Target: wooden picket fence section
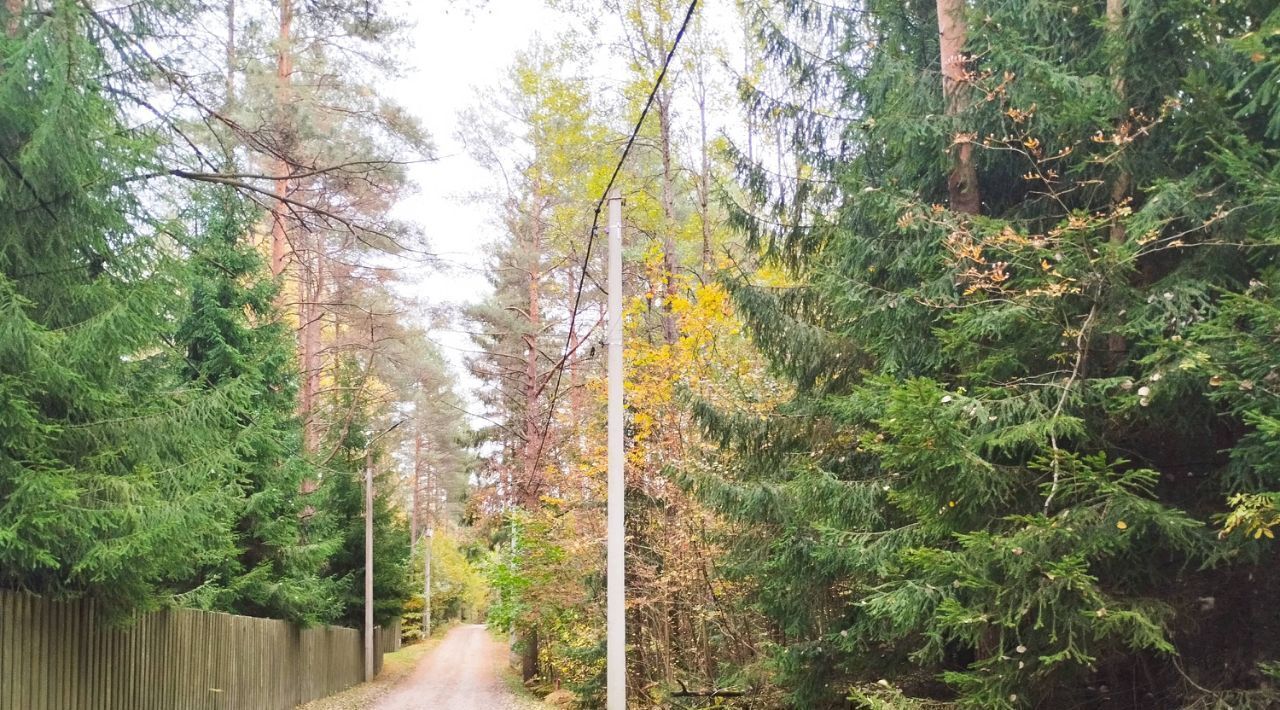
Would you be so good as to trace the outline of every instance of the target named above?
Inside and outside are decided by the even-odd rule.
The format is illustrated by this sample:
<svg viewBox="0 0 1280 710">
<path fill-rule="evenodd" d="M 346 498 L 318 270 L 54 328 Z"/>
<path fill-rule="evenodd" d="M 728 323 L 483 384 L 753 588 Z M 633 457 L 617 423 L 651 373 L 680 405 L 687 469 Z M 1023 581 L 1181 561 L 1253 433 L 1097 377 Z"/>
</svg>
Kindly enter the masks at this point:
<svg viewBox="0 0 1280 710">
<path fill-rule="evenodd" d="M 0 590 L 0 710 L 283 710 L 339 691 L 363 681 L 363 640 L 359 630 L 341 627 L 302 628 L 287 622 L 186 609 L 172 609 L 138 616 L 125 624 L 110 624 L 92 601 L 53 602 L 25 593 Z M 399 649 L 399 624 L 388 630 L 378 629 L 375 639 L 375 669 L 381 670 L 383 652 Z"/>
<path fill-rule="evenodd" d="M 401 650 L 402 640 L 401 620 L 397 617 L 390 628 L 375 627 L 375 649 L 377 654 L 375 658 L 377 672 L 381 671 L 381 662 L 383 654 L 395 652 Z"/>
</svg>

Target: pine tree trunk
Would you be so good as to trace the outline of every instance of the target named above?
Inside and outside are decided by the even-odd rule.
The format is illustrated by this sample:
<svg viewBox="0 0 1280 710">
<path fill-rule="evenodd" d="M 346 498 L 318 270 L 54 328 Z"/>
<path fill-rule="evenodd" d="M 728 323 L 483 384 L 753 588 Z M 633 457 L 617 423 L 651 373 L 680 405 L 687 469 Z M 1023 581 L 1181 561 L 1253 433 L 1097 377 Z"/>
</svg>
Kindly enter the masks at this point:
<svg viewBox="0 0 1280 710">
<path fill-rule="evenodd" d="M 24 7 L 24 0 L 6 0 L 6 12 L 7 16 L 6 25 L 6 35 L 11 38 L 18 36 L 21 26 L 21 20 Z"/>
<path fill-rule="evenodd" d="M 286 125 L 287 110 L 291 95 L 290 87 L 292 71 L 291 36 L 293 17 L 292 0 L 280 0 L 279 26 L 277 41 L 277 68 L 275 94 L 278 136 L 282 137 L 276 149 L 280 154 L 275 162 L 274 192 L 277 198 L 272 207 L 271 269 L 273 276 L 278 276 L 284 272 L 288 239 L 286 224 L 288 209 L 286 202 L 289 190 L 289 165 L 283 157 L 288 141 L 283 137 L 291 132 L 291 127 Z"/>
<path fill-rule="evenodd" d="M 965 0 L 936 0 L 940 39 L 943 92 L 947 116 L 956 116 L 964 112 L 969 104 L 967 81 L 968 59 L 964 49 L 967 32 Z M 981 199 L 977 174 L 973 156 L 973 136 L 958 130 L 953 137 L 952 152 L 952 169 L 947 181 L 950 209 L 955 212 L 975 215 L 980 213 Z"/>
<path fill-rule="evenodd" d="M 541 226 L 536 214 L 530 225 L 530 235 L 528 243 L 528 281 L 527 285 L 528 313 L 528 327 L 525 337 L 525 415 L 524 419 L 525 441 L 523 460 L 523 473 L 524 507 L 532 512 L 538 504 L 541 489 L 538 483 L 537 460 L 541 441 L 538 410 L 538 337 L 541 327 L 540 300 L 540 275 L 539 271 L 541 243 Z"/>
<path fill-rule="evenodd" d="M 1109 243 L 1116 245 L 1123 244 L 1127 238 L 1127 231 L 1124 222 L 1118 213 L 1120 209 L 1129 198 L 1132 185 L 1132 174 L 1122 165 L 1111 187 L 1110 198 L 1112 217 L 1109 233 Z M 1118 47 L 1123 43 L 1124 21 L 1124 0 L 1107 0 L 1106 9 L 1107 28 L 1110 40 Z M 1122 112 L 1117 129 L 1122 132 L 1127 121 L 1127 103 L 1122 61 L 1118 58 L 1113 61 L 1111 68 L 1113 89 L 1122 108 Z M 1118 333 L 1108 333 L 1107 338 L 1107 364 L 1112 369 L 1118 368 L 1127 353 L 1127 342 L 1124 336 Z"/>
</svg>

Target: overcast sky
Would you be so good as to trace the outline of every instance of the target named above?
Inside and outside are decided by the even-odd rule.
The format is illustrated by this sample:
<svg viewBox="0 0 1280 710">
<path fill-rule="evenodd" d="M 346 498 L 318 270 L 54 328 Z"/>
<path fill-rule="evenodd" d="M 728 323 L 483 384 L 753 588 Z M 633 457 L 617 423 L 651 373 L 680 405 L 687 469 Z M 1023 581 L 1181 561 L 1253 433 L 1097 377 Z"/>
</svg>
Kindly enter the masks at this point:
<svg viewBox="0 0 1280 710">
<path fill-rule="evenodd" d="M 406 72 L 387 93 L 418 116 L 431 134 L 437 148 L 438 161 L 411 167 L 411 176 L 420 188 L 418 194 L 398 206 L 398 216 L 419 224 L 429 240 L 432 251 L 439 256 L 444 269 L 417 269 L 406 277 L 412 294 L 433 308 L 456 306 L 483 298 L 488 289 L 483 273 L 486 247 L 500 236 L 487 207 L 468 198 L 491 187 L 495 178 L 470 158 L 456 139 L 459 112 L 478 103 L 477 89 L 498 84 L 520 50 L 527 48 L 537 35 L 554 38 L 559 14 L 548 9 L 541 0 L 454 0 L 411 3 L 412 46 L 406 54 Z M 462 351 L 475 347 L 463 332 L 438 328 L 430 333 L 462 378 L 461 390 L 472 384 L 461 368 Z"/>
</svg>

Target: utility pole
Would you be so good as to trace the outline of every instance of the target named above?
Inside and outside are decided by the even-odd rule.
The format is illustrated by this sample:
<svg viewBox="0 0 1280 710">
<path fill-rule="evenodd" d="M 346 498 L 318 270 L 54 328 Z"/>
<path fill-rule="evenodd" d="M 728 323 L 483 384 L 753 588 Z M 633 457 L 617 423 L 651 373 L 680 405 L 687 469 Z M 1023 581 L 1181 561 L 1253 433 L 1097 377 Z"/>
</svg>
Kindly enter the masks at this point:
<svg viewBox="0 0 1280 710">
<path fill-rule="evenodd" d="M 372 440 L 366 451 L 365 502 L 365 526 L 364 555 L 365 559 L 364 584 L 364 672 L 365 682 L 371 682 L 374 677 L 373 651 L 374 647 L 373 612 L 373 471 Z"/>
<path fill-rule="evenodd" d="M 426 531 L 424 577 L 424 601 L 423 620 L 424 638 L 431 635 L 431 574 L 433 529 L 429 521 Z"/>
<path fill-rule="evenodd" d="M 607 710 L 626 710 L 626 653 L 625 649 L 624 506 L 625 480 L 624 465 L 623 400 L 622 232 L 621 213 L 622 199 L 617 188 L 613 188 L 608 195 L 608 387 L 607 547 Z"/>
<path fill-rule="evenodd" d="M 436 497 L 433 470 L 427 469 L 427 481 L 428 491 L 426 499 L 425 539 L 424 550 L 424 586 L 423 590 L 424 604 L 422 624 L 424 639 L 431 635 L 431 575 L 433 531 L 433 513 Z"/>
<path fill-rule="evenodd" d="M 373 485 L 373 444 L 380 438 L 404 423 L 406 419 L 401 419 L 383 431 L 370 437 L 366 445 L 365 469 L 364 534 L 364 670 L 365 683 L 374 679 L 374 664 L 373 660 L 374 642 L 373 611 L 373 563 L 373 502 L 374 498 Z"/>
<path fill-rule="evenodd" d="M 419 513 L 420 508 L 419 504 L 421 481 L 421 455 L 422 443 L 421 424 L 419 423 L 415 436 L 414 461 L 414 471 L 410 523 L 411 528 L 410 541 L 410 560 L 415 555 L 418 535 Z"/>
</svg>

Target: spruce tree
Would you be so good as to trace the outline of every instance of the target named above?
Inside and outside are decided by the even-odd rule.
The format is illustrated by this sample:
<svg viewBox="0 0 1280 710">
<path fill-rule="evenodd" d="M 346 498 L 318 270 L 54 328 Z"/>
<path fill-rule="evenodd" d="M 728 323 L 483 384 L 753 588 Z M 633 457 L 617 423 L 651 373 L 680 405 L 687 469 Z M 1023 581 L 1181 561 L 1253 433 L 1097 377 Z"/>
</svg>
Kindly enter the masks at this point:
<svg viewBox="0 0 1280 710">
<path fill-rule="evenodd" d="M 0 519 L 0 586 L 28 589 L 55 596 L 89 594 L 116 610 L 164 603 L 211 558 L 230 548 L 234 485 L 230 456 L 203 423 L 221 415 L 223 403 L 177 380 L 173 363 L 176 353 L 164 337 L 180 304 L 181 282 L 175 248 L 143 207 L 138 177 L 156 171 L 157 147 L 106 99 L 102 80 L 111 75 L 83 4 L 54 1 L 39 14 L 11 23 L 0 41 L 0 229 Z"/>
<path fill-rule="evenodd" d="M 347 413 L 340 437 L 327 442 L 332 454 L 322 473 L 318 507 L 324 519 L 318 523 L 333 531 L 337 539 L 336 548 L 326 564 L 325 575 L 339 588 L 339 624 L 358 628 L 363 626 L 365 549 L 364 492 L 366 465 L 371 463 L 375 472 L 373 517 L 374 611 L 375 624 L 385 625 L 400 616 L 415 587 L 409 579 L 409 540 L 407 520 L 396 512 L 394 487 L 385 461 L 388 455 L 385 440 L 377 437 L 381 430 L 374 430 L 374 419 L 366 414 L 359 399 L 360 382 L 370 374 L 361 371 L 354 361 L 348 359 L 341 362 L 336 381 L 339 389 L 338 403 Z M 367 452 L 373 461 L 366 461 Z"/>
<path fill-rule="evenodd" d="M 308 530 L 307 500 L 300 491 L 310 466 L 301 455 L 301 424 L 294 411 L 297 375 L 292 356 L 292 340 L 274 305 L 278 286 L 267 273 L 263 258 L 246 239 L 258 214 L 231 188 L 215 188 L 210 196 L 198 196 L 181 221 L 190 232 L 191 251 L 186 265 L 190 307 L 178 328 L 174 342 L 187 351 L 180 365 L 182 378 L 220 397 L 225 404 L 218 419 L 210 423 L 235 458 L 235 481 L 238 491 L 235 550 L 218 552 L 189 596 L 192 603 L 237 613 L 310 622 L 332 621 L 336 614 L 335 590 L 319 574 L 332 545 L 316 530 Z"/>
<path fill-rule="evenodd" d="M 735 279 L 729 285 L 758 345 L 796 390 L 793 399 L 764 420 L 700 406 L 705 429 L 727 447 L 733 475 L 691 474 L 690 486 L 743 531 L 727 571 L 754 588 L 755 605 L 777 625 L 768 636 L 769 668 L 796 707 L 913 707 L 1268 707 L 1277 700 L 1264 678 L 1278 654 L 1275 616 L 1263 601 L 1277 589 L 1272 416 L 1268 398 L 1274 355 L 1270 337 L 1276 155 L 1275 12 L 1270 3 L 870 2 L 845 10 L 800 1 L 758 20 L 762 39 L 803 95 L 776 97 L 745 88 L 750 105 L 790 127 L 798 181 L 773 177 L 745 164 L 743 190 L 753 201 L 735 215 L 740 229 L 787 280 Z M 964 102 L 948 102 L 940 78 L 937 11 L 944 4 L 964 12 Z M 970 146 L 981 204 L 948 209 L 948 182 L 957 141 Z"/>
</svg>

